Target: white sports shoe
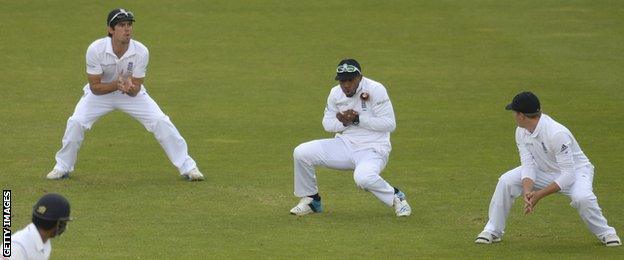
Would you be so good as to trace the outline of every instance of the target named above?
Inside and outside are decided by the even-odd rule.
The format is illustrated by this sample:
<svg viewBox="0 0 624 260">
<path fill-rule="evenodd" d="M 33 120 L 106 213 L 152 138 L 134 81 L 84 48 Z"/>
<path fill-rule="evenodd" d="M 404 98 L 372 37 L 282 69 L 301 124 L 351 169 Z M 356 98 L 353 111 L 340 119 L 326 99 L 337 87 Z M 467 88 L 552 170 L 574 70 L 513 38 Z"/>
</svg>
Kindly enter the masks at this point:
<svg viewBox="0 0 624 260">
<path fill-rule="evenodd" d="M 57 180 L 67 178 L 69 177 L 69 172 L 64 172 L 54 169 L 48 173 L 46 177 L 48 179 L 53 180 Z"/>
<path fill-rule="evenodd" d="M 202 181 L 204 180 L 204 176 L 203 175 L 198 169 L 199 168 L 195 168 L 181 175 L 189 181 Z"/>
<path fill-rule="evenodd" d="M 305 197 L 301 198 L 300 202 L 294 207 L 290 210 L 290 213 L 299 216 L 317 212 L 317 213 L 322 212 L 322 208 L 321 201 L 317 201 L 310 197 Z"/>
<path fill-rule="evenodd" d="M 411 208 L 406 199 L 406 198 L 405 194 L 401 191 L 400 191 L 394 195 L 394 202 L 393 204 L 395 212 L 398 217 L 410 216 L 411 214 Z"/>
<path fill-rule="evenodd" d="M 475 241 L 475 243 L 480 244 L 490 244 L 498 242 L 499 242 L 503 239 L 500 237 L 498 237 L 486 231 L 482 231 L 477 237 Z"/>
<path fill-rule="evenodd" d="M 603 236 L 601 240 L 604 245 L 608 247 L 610 247 L 621 246 L 622 244 L 620 238 L 616 235 L 618 234 L 611 234 Z"/>
</svg>

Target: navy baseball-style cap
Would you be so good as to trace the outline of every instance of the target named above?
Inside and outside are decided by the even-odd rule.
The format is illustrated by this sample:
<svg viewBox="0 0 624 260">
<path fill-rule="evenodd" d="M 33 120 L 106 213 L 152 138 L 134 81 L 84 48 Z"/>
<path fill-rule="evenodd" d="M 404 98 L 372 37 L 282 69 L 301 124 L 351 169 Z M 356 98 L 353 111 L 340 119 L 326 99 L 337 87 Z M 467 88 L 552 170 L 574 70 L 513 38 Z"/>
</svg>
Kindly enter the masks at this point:
<svg viewBox="0 0 624 260">
<path fill-rule="evenodd" d="M 537 96 L 531 92 L 523 92 L 518 94 L 513 98 L 512 102 L 505 107 L 506 110 L 511 110 L 527 114 L 531 114 L 540 112 L 541 108 L 540 106 L 540 102 Z"/>
<path fill-rule="evenodd" d="M 38 202 L 34 205 L 32 215 L 40 219 L 51 221 L 58 221 L 56 220 L 66 221 L 71 220 L 70 213 L 70 205 L 67 199 L 62 196 L 62 195 L 54 193 L 48 193 L 40 198 Z"/>
<path fill-rule="evenodd" d="M 338 65 L 336 71 L 336 75 L 335 80 L 342 81 L 350 80 L 361 74 L 361 68 L 359 63 L 354 59 L 343 59 Z"/>
<path fill-rule="evenodd" d="M 118 23 L 122 21 L 130 21 L 134 22 L 135 21 L 133 13 L 122 8 L 117 8 L 109 12 L 107 19 L 107 24 L 109 27 L 113 27 Z"/>
</svg>

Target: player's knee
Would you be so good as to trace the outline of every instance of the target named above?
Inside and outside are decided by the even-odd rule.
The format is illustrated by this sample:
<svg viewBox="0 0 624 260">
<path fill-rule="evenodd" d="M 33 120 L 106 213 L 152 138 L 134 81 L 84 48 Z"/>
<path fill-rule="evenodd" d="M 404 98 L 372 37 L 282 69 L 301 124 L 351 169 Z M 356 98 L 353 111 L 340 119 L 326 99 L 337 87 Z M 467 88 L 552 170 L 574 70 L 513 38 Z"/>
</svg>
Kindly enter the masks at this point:
<svg viewBox="0 0 624 260">
<path fill-rule="evenodd" d="M 155 119 L 148 123 L 144 124 L 145 127 L 148 131 L 153 133 L 154 135 L 158 140 L 163 139 L 172 135 L 176 135 L 177 131 L 167 116 L 163 116 L 165 117 L 160 117 Z"/>
<path fill-rule="evenodd" d="M 496 192 L 506 194 L 507 194 L 514 198 L 520 196 L 522 191 L 521 186 L 516 185 L 513 181 L 506 178 L 500 178 L 497 184 L 495 193 Z"/>
<path fill-rule="evenodd" d="M 81 142 L 83 139 L 83 135 L 84 131 L 89 128 L 89 126 L 78 118 L 72 116 L 68 119 L 66 128 L 65 133 L 63 138 L 63 142 Z"/>
<path fill-rule="evenodd" d="M 366 189 L 370 187 L 376 182 L 379 177 L 379 176 L 372 174 L 354 174 L 354 180 L 357 186 L 363 189 Z"/>
<path fill-rule="evenodd" d="M 499 180 L 499 183 L 503 182 L 504 183 L 511 183 L 511 178 L 509 174 L 504 174 L 500 176 L 498 180 Z"/>
<path fill-rule="evenodd" d="M 68 119 L 67 123 L 67 127 L 82 127 L 86 124 L 82 123 L 85 121 L 80 118 L 81 117 L 72 116 Z"/>
<path fill-rule="evenodd" d="M 309 144 L 310 143 L 305 143 L 298 145 L 293 151 L 293 156 L 294 160 L 305 161 L 311 156 L 312 152 L 312 150 Z"/>
<path fill-rule="evenodd" d="M 497 184 L 497 188 L 503 189 L 507 191 L 511 191 L 513 186 L 512 182 L 509 180 L 505 178 L 500 178 Z"/>
<path fill-rule="evenodd" d="M 571 200 L 571 206 L 575 208 L 584 207 L 591 204 L 592 203 L 596 200 L 596 196 L 592 193 L 588 193 L 584 194 L 574 194 L 570 196 Z"/>
<path fill-rule="evenodd" d="M 73 132 L 76 131 L 83 131 L 90 128 L 90 125 L 81 118 L 72 116 L 72 117 L 69 118 L 67 122 L 67 131 Z"/>
</svg>

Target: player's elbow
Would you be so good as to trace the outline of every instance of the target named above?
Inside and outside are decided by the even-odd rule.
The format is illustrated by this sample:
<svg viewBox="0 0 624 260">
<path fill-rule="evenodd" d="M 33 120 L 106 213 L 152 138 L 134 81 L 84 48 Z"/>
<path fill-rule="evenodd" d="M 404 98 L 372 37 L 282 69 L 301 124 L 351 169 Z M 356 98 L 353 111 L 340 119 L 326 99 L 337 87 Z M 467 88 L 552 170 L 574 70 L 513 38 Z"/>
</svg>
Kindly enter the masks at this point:
<svg viewBox="0 0 624 260">
<path fill-rule="evenodd" d="M 396 127 L 396 122 L 393 120 L 389 120 L 384 123 L 384 124 L 380 126 L 378 130 L 381 131 L 385 132 L 389 132 L 390 133 L 395 131 Z"/>
<path fill-rule="evenodd" d="M 334 128 L 336 128 L 335 125 L 330 122 L 328 122 L 324 120 L 322 123 L 323 127 L 326 132 L 333 132 L 331 133 L 338 131 Z"/>
<path fill-rule="evenodd" d="M 101 95 L 106 94 L 97 87 L 97 85 L 91 85 L 90 83 L 90 87 L 89 85 L 91 92 L 95 95 Z"/>
<path fill-rule="evenodd" d="M 389 126 L 388 129 L 389 127 L 389 132 L 394 132 L 396 129 L 396 123 L 397 122 L 394 121 L 390 122 Z"/>
<path fill-rule="evenodd" d="M 559 186 L 560 190 L 568 189 L 572 186 L 576 179 L 574 175 L 574 173 L 564 173 L 565 175 L 555 180 L 555 183 Z"/>
</svg>

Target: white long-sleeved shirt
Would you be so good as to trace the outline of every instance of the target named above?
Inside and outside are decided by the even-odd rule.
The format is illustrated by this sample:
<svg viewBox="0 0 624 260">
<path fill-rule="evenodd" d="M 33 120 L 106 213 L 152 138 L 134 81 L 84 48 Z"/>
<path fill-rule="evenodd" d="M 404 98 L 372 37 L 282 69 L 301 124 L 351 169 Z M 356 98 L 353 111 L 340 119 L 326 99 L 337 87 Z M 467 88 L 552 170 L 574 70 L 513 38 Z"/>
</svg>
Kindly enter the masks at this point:
<svg viewBox="0 0 624 260">
<path fill-rule="evenodd" d="M 525 129 L 518 127 L 515 135 L 520 157 L 522 168 L 522 178 L 528 178 L 535 180 L 536 175 L 535 168 L 545 173 L 562 173 L 555 181 L 561 189 L 569 188 L 575 182 L 575 170 L 588 166 L 593 166 L 583 152 L 572 134 L 566 127 L 555 121 L 546 114 L 542 114 L 535 129 L 532 133 Z"/>
<path fill-rule="evenodd" d="M 353 97 L 347 97 L 342 91 L 339 84 L 332 88 L 328 97 L 323 119 L 322 123 L 326 131 L 336 133 L 336 137 L 345 141 L 352 149 L 357 150 L 372 148 L 384 155 L 388 155 L 391 149 L 390 137 L 390 133 L 394 131 L 396 127 L 395 117 L 392 104 L 390 100 L 385 87 L 380 83 L 362 76 L 362 79 Z M 336 113 L 345 111 L 351 109 L 359 113 L 359 125 L 354 125 L 344 126 L 336 117 Z M 361 97 L 362 93 L 367 93 L 369 97 L 365 102 Z"/>
</svg>

